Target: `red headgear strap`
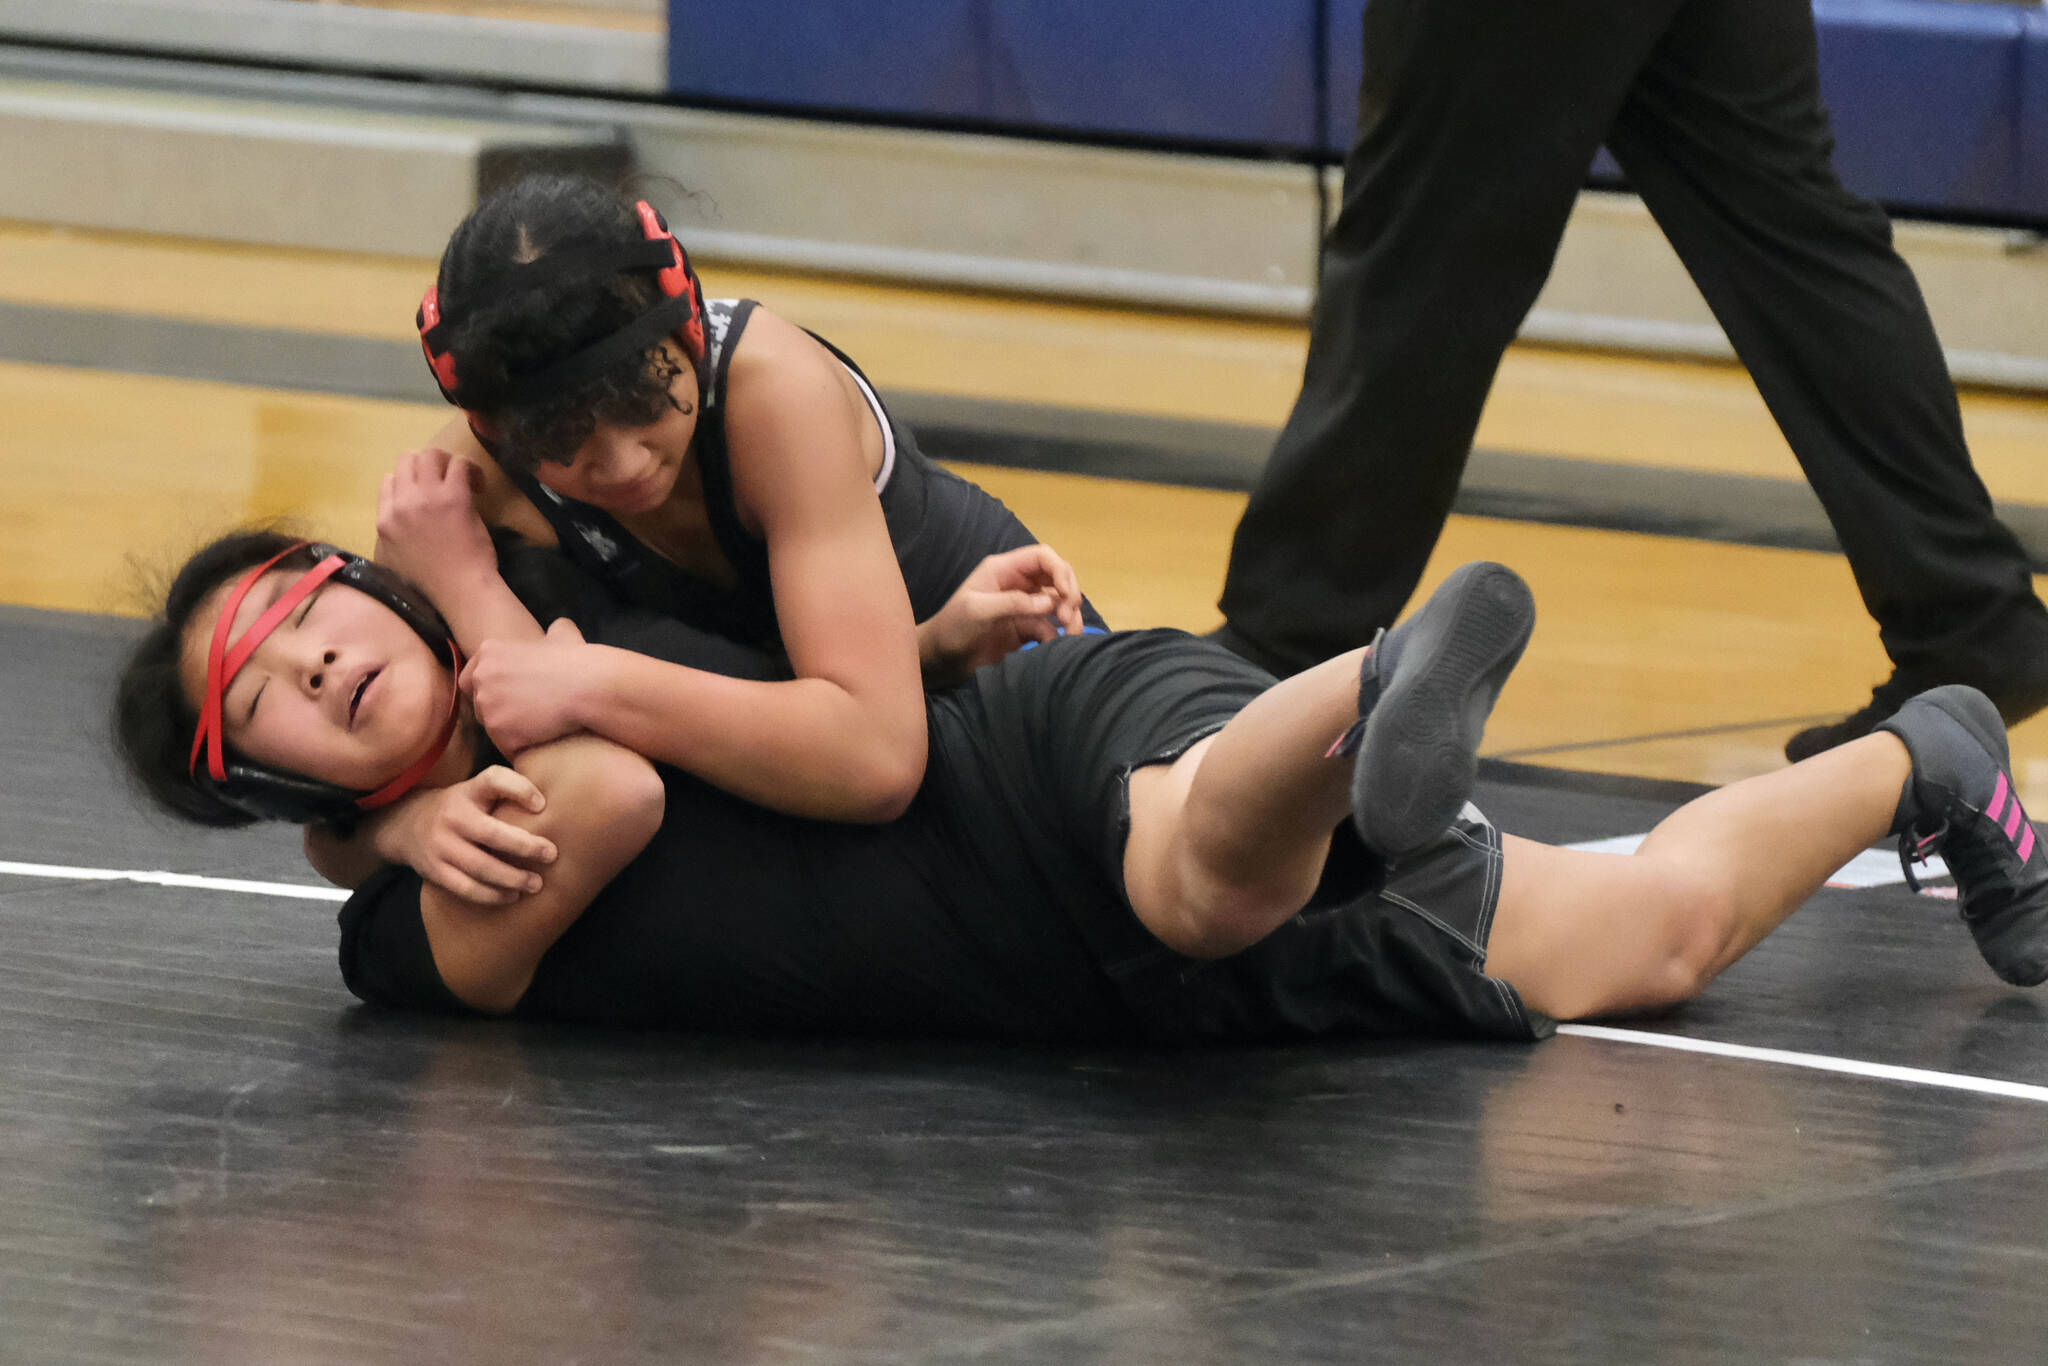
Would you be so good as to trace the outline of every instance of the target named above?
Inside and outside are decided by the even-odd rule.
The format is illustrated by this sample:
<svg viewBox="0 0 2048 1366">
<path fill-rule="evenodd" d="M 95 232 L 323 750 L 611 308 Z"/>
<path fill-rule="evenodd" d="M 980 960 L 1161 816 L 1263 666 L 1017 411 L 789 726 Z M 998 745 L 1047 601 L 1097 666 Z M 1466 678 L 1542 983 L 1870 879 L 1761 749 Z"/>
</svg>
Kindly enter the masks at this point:
<svg viewBox="0 0 2048 1366">
<path fill-rule="evenodd" d="M 295 543 L 246 573 L 226 598 L 214 627 L 208 654 L 204 696 L 188 768 L 195 771 L 203 748 L 208 756 L 208 772 L 217 782 L 225 779 L 222 711 L 223 693 L 254 650 L 297 604 L 346 563 L 332 555 L 307 572 L 274 602 L 239 639 L 230 655 L 227 638 L 241 603 L 260 578 L 279 561 L 310 543 Z"/>
<path fill-rule="evenodd" d="M 242 601 L 266 572 L 283 559 L 311 543 L 300 540 L 247 572 L 227 596 L 214 628 L 208 652 L 205 690 L 188 766 L 195 777 L 202 751 L 207 755 L 207 773 L 216 781 L 226 781 L 223 710 L 224 692 L 263 641 L 306 598 L 349 563 L 341 555 L 328 555 L 296 579 L 229 648 L 228 636 Z M 367 811 L 390 803 L 416 785 L 438 761 L 452 738 L 458 718 L 461 651 L 451 639 L 449 643 L 452 672 L 448 714 L 437 739 L 399 775 L 355 803 Z"/>
<path fill-rule="evenodd" d="M 421 755 L 391 780 L 379 788 L 356 799 L 356 807 L 365 810 L 374 810 L 395 801 L 409 791 L 428 774 L 440 759 L 451 741 L 459 719 L 459 678 L 463 664 L 463 655 L 458 645 L 452 639 L 448 642 L 451 669 L 450 690 L 447 713 L 440 733 Z"/>
<path fill-rule="evenodd" d="M 416 325 L 420 335 L 423 353 L 441 391 L 448 402 L 455 403 L 455 393 L 458 387 L 455 359 L 451 351 L 436 352 L 431 337 L 441 324 L 437 284 L 428 286 L 416 315 Z"/>
<path fill-rule="evenodd" d="M 693 362 L 702 364 L 706 351 L 701 291 L 689 266 L 687 256 L 659 213 L 644 199 L 634 205 L 646 240 L 668 243 L 674 264 L 657 271 L 657 282 L 665 296 L 672 298 L 687 294 L 691 295 L 691 313 L 680 329 L 688 353 Z"/>
</svg>

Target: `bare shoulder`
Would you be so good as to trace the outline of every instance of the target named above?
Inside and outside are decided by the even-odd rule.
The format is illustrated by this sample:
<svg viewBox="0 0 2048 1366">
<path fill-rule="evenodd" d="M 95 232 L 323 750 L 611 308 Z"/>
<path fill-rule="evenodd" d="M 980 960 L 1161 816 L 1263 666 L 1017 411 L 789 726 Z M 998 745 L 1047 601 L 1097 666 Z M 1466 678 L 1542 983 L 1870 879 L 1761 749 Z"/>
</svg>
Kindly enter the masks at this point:
<svg viewBox="0 0 2048 1366">
<path fill-rule="evenodd" d="M 831 353 L 807 332 L 763 306 L 756 306 L 728 361 L 727 398 L 730 413 L 773 408 L 807 392 L 817 398 L 840 398 L 835 375 L 843 370 Z"/>
<path fill-rule="evenodd" d="M 757 303 L 748 315 L 746 323 L 733 350 L 733 364 L 742 364 L 753 358 L 771 355 L 781 348 L 800 345 L 818 349 L 818 343 L 805 330 L 786 319 L 765 305 Z"/>
<path fill-rule="evenodd" d="M 884 452 L 880 432 L 859 389 L 845 366 L 809 333 L 765 309 L 757 308 L 730 360 L 726 391 L 726 422 L 742 497 L 772 491 L 775 484 L 797 468 L 815 471 L 822 465 L 843 465 L 849 478 L 873 479 Z"/>
</svg>

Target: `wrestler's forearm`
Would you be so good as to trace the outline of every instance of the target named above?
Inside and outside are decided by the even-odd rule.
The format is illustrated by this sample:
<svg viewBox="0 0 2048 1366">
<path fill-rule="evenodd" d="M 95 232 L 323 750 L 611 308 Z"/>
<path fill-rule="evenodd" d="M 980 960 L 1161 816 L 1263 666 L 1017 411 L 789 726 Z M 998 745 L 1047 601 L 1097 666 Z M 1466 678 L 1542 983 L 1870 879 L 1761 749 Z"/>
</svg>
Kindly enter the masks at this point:
<svg viewBox="0 0 2048 1366">
<path fill-rule="evenodd" d="M 406 834 L 405 824 L 415 815 L 423 794 L 411 793 L 390 806 L 365 816 L 350 835 L 343 836 L 322 825 L 304 826 L 303 850 L 311 868 L 334 886 L 354 890 L 386 863 L 405 860 L 398 843 Z"/>
<path fill-rule="evenodd" d="M 919 734 L 911 756 L 866 725 L 858 701 L 822 678 L 766 682 L 726 677 L 615 649 L 598 647 L 575 705 L 576 718 L 584 727 L 649 758 L 674 765 L 744 799 L 794 815 L 816 819 L 868 823 L 893 820 L 916 794 L 926 760 L 924 736 Z"/>
<path fill-rule="evenodd" d="M 493 567 L 475 569 L 460 579 L 434 588 L 433 598 L 465 653 L 473 656 L 485 640 L 535 641 L 544 636 L 543 628 Z"/>
<path fill-rule="evenodd" d="M 321 826 L 304 827 L 304 852 L 312 869 L 334 886 L 352 890 L 360 885 L 384 862 L 375 849 L 373 836 L 365 829 L 360 829 L 351 837 L 343 838 Z"/>
</svg>

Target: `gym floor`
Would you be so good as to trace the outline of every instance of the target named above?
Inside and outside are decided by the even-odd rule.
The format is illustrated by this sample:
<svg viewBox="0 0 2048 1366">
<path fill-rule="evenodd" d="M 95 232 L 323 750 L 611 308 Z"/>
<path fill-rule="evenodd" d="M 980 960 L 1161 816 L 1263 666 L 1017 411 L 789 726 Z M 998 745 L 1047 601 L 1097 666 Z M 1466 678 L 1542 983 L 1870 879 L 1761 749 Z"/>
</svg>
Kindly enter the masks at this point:
<svg viewBox="0 0 2048 1366">
<path fill-rule="evenodd" d="M 0 1360 L 122 1362 L 514 1360 L 878 1361 L 2036 1361 L 2047 1315 L 2037 1288 L 2048 1249 L 2048 1023 L 2038 998 L 1992 979 L 1944 898 L 1908 892 L 1882 854 L 1852 869 L 1689 1008 L 1524 1048 L 1432 1040 L 1206 1053 L 1054 1053 L 955 1045 L 688 1038 L 406 1019 L 355 1007 L 335 971 L 334 897 L 301 864 L 292 831 L 196 836 L 141 813 L 112 771 L 100 733 L 106 683 L 142 601 L 137 579 L 233 521 L 277 515 L 366 547 L 376 479 L 446 413 L 384 377 L 418 361 L 405 326 L 431 265 L 0 225 L 0 464 L 13 494 L 0 512 L 0 758 L 0 1018 Z M 1481 516 L 1455 517 L 1429 578 L 1478 555 L 1515 564 L 1537 591 L 1539 634 L 1495 718 L 1480 803 L 1509 831 L 1563 843 L 1627 838 L 1696 789 L 1771 767 L 1787 730 L 1858 704 L 1885 664 L 1840 557 L 1816 549 L 1791 460 L 1739 370 L 1518 349 L 1480 431 Z M 844 345 L 888 393 L 1070 560 L 1113 623 L 1209 627 L 1247 457 L 1284 415 L 1304 344 L 1298 326 L 1142 315 L 710 267 L 712 292 L 755 296 Z M 1974 393 L 1964 407 L 1980 469 L 2023 532 L 2048 502 L 2048 402 Z M 1618 487 L 1686 490 L 1713 514 L 1681 525 L 1557 486 L 1592 466 Z M 2016 774 L 2037 807 L 2048 792 L 2048 721 L 2016 732 Z"/>
</svg>

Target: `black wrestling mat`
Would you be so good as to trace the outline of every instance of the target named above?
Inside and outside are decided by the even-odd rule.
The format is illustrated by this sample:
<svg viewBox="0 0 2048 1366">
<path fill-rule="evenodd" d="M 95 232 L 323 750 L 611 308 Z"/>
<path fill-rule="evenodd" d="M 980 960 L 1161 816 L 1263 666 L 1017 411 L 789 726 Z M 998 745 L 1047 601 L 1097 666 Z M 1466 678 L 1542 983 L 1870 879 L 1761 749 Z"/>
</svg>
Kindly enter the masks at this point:
<svg viewBox="0 0 2048 1366">
<path fill-rule="evenodd" d="M 170 873 L 310 888 L 290 833 L 200 838 L 141 816 L 114 779 L 96 733 L 105 677 L 127 626 L 102 619 L 0 609 L 0 1292 L 0 1359 L 9 1362 L 1104 1362 L 2034 1362 L 2048 1348 L 2048 1023 L 2041 1000 L 1991 979 L 1947 903 L 1892 887 L 1824 892 L 1693 1006 L 1612 1037 L 1568 1036 L 1531 1047 L 1428 1041 L 1199 1054 L 1055 1053 L 930 1044 L 728 1041 L 411 1019 L 354 1008 L 335 971 L 334 903 L 230 885 L 168 886 L 97 874 Z M 1643 831 L 1682 792 L 1497 766 L 1480 801 L 1510 831 L 1569 842 Z M 1671 1035 L 1723 1049 L 1699 1054 L 1653 1046 Z"/>
</svg>

